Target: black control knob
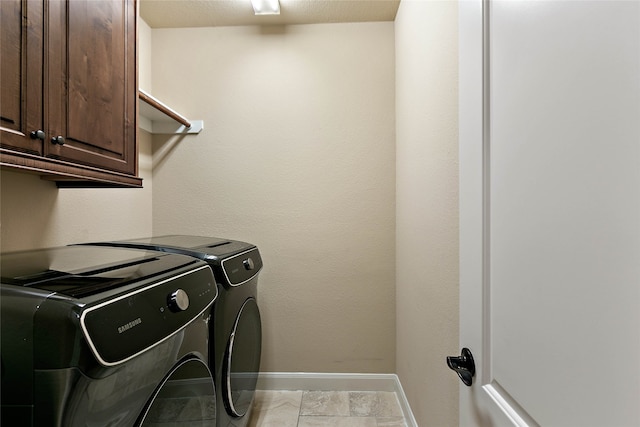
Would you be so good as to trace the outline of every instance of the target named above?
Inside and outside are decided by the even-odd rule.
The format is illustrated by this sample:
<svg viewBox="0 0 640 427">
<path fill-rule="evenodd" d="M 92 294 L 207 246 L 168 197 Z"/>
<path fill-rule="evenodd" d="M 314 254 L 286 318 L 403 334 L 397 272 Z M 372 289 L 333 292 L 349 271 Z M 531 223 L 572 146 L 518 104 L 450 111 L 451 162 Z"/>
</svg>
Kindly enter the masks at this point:
<svg viewBox="0 0 640 427">
<path fill-rule="evenodd" d="M 168 297 L 168 306 L 171 311 L 176 312 L 185 311 L 189 306 L 189 299 L 188 295 L 183 289 L 178 289 L 172 293 Z"/>
<path fill-rule="evenodd" d="M 255 268 L 255 264 L 252 258 L 247 258 L 247 259 L 243 261 L 244 268 L 249 271 L 253 270 Z"/>
</svg>

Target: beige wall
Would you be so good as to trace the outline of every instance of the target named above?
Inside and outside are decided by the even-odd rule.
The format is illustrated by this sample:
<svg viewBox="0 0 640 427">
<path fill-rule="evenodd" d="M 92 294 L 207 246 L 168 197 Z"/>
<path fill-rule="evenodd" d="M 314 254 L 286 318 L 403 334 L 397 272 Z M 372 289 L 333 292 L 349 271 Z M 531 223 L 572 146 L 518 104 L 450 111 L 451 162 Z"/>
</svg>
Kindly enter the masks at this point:
<svg viewBox="0 0 640 427">
<path fill-rule="evenodd" d="M 122 239 L 141 234 L 150 234 L 152 229 L 151 136 L 142 131 L 139 136 L 140 142 L 139 166 L 144 185 L 144 189 L 58 189 L 54 183 L 42 180 L 36 175 L 7 171 L 0 172 L 0 230 L 1 234 L 0 247 L 1 252 L 56 246 L 92 241 Z"/>
<path fill-rule="evenodd" d="M 458 341 L 458 157 L 457 134 L 457 6 L 455 2 L 402 0 L 395 22 L 396 66 L 397 222 L 396 296 L 397 300 L 397 371 L 420 427 L 458 425 L 458 377 L 446 367 L 445 356 L 459 354 Z"/>
<path fill-rule="evenodd" d="M 152 30 L 149 26 L 143 19 L 139 18 L 138 23 L 138 87 L 148 93 L 152 93 L 152 79 L 153 69 L 151 60 L 152 56 Z"/>
<path fill-rule="evenodd" d="M 262 370 L 267 371 L 356 372 L 393 372 L 395 367 L 394 212 L 395 195 L 394 94 L 394 53 L 393 22 L 381 23 L 308 25 L 280 27 L 235 27 L 153 30 L 153 94 L 190 118 L 205 120 L 202 134 L 181 138 L 154 137 L 154 233 L 187 233 L 227 237 L 253 242 L 260 247 L 265 263 L 259 286 L 264 333 Z"/>
</svg>

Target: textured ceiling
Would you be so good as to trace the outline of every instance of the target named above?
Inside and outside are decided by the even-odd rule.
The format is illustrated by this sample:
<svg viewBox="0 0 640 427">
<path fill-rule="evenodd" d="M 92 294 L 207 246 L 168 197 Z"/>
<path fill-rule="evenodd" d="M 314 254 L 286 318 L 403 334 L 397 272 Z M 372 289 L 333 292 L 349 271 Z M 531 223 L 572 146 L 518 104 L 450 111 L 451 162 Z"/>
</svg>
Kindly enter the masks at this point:
<svg viewBox="0 0 640 427">
<path fill-rule="evenodd" d="M 140 15 L 151 28 L 197 27 L 251 25 L 282 25 L 349 22 L 394 21 L 400 0 L 280 0 L 281 10 L 281 15 L 255 16 L 250 0 L 140 0 Z"/>
</svg>

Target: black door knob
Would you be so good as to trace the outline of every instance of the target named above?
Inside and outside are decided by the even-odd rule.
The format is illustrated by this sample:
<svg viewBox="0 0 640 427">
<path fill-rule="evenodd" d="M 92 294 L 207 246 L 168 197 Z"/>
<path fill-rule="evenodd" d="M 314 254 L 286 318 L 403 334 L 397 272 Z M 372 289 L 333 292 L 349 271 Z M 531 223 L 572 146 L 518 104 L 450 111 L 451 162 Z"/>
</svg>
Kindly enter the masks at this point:
<svg viewBox="0 0 640 427">
<path fill-rule="evenodd" d="M 447 364 L 449 368 L 457 372 L 458 375 L 464 384 L 468 386 L 472 386 L 473 377 L 475 374 L 475 363 L 471 351 L 467 348 L 463 348 L 460 356 L 447 356 Z"/>
<path fill-rule="evenodd" d="M 65 141 L 64 137 L 62 136 L 56 136 L 58 137 L 53 137 L 51 141 L 54 144 L 64 145 Z"/>
<path fill-rule="evenodd" d="M 45 132 L 41 130 L 38 130 L 30 132 L 30 135 L 31 139 L 39 139 L 43 141 L 44 141 L 45 137 Z"/>
</svg>

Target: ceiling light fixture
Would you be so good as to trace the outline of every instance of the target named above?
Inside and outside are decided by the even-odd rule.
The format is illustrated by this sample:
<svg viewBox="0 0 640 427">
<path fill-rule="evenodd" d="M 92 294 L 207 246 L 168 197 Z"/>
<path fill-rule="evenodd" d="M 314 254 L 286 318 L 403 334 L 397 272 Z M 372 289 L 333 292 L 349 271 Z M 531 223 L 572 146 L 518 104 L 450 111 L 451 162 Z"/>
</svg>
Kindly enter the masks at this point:
<svg viewBox="0 0 640 427">
<path fill-rule="evenodd" d="M 255 15 L 280 15 L 280 7 L 279 0 L 251 0 L 252 5 L 255 13 Z"/>
</svg>

